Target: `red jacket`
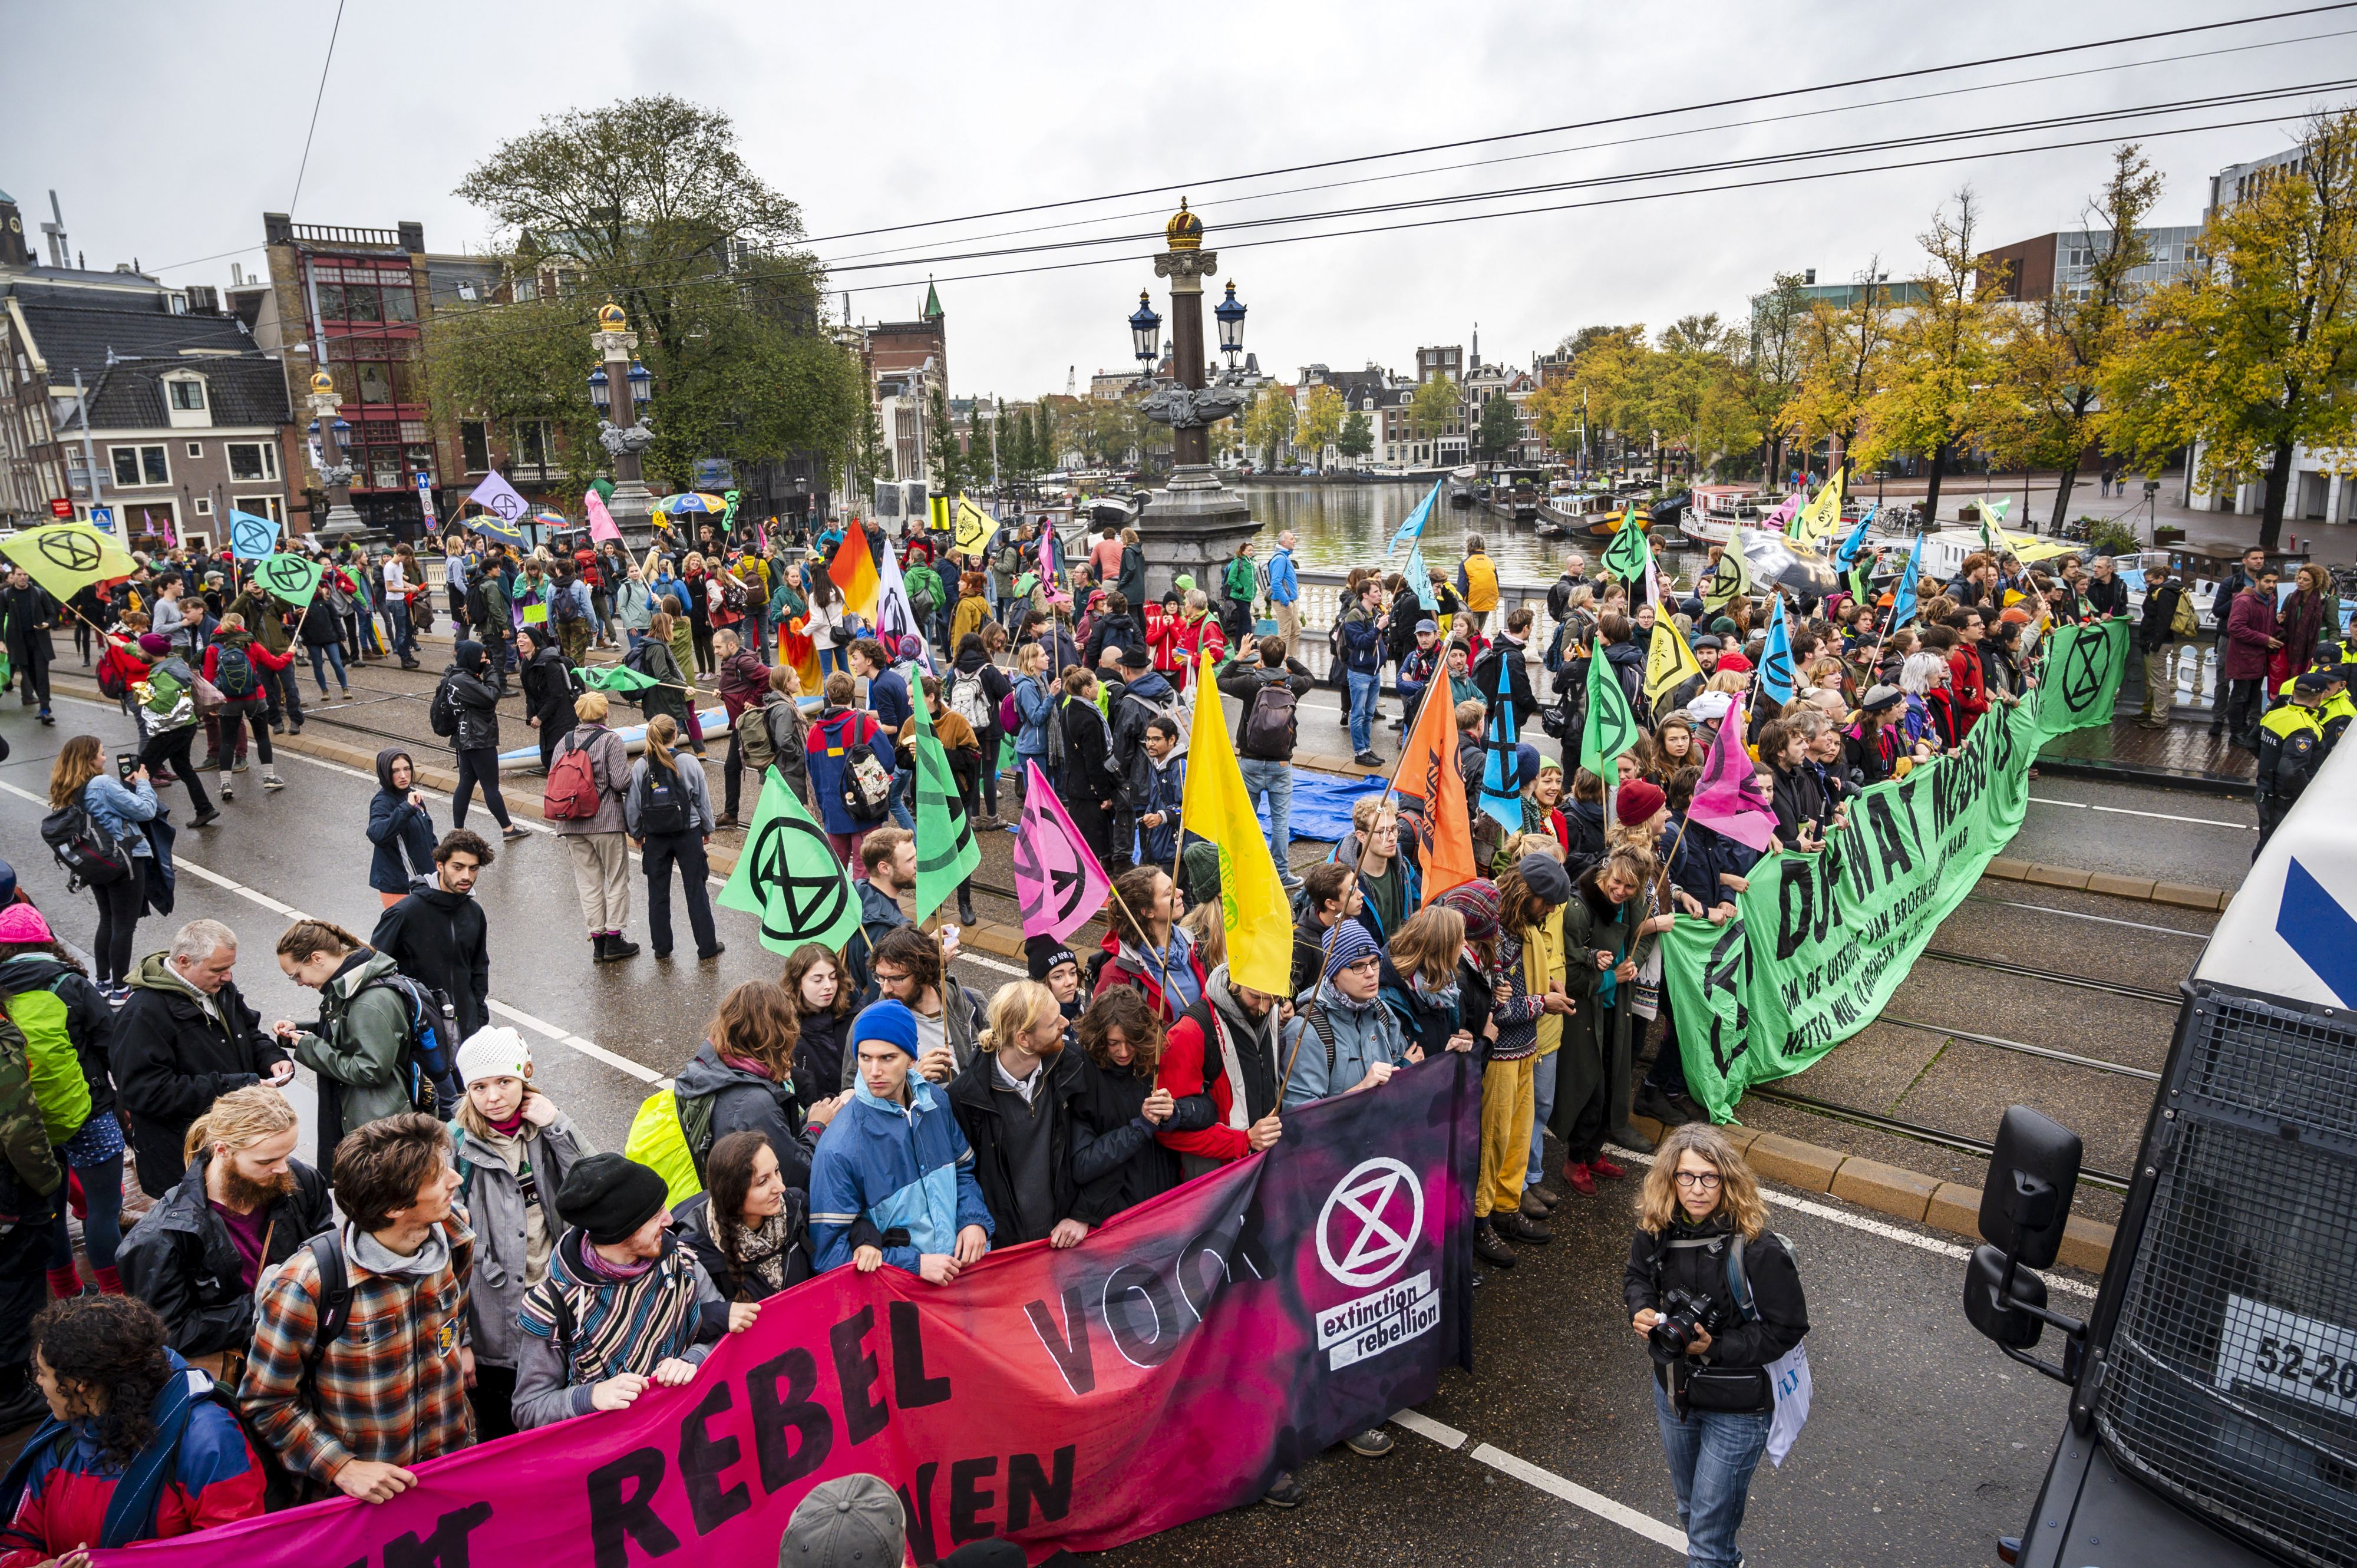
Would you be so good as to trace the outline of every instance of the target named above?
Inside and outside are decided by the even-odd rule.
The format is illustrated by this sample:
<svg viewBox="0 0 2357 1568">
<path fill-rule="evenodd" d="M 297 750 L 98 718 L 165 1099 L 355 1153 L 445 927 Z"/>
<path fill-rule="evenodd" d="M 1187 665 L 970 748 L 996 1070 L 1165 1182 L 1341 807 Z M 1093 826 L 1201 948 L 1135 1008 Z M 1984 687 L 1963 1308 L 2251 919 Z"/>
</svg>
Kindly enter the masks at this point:
<svg viewBox="0 0 2357 1568">
<path fill-rule="evenodd" d="M 1167 1034 L 1157 1073 L 1157 1086 L 1169 1091 L 1174 1097 L 1209 1092 L 1215 1110 L 1214 1125 L 1194 1132 L 1157 1132 L 1157 1140 L 1174 1152 L 1230 1163 L 1250 1153 L 1247 1133 L 1228 1125 L 1233 1103 L 1232 1085 L 1223 1069 L 1206 1082 L 1207 1041 L 1201 1026 L 1191 1013 L 1178 1021 Z"/>
<path fill-rule="evenodd" d="M 85 1543 L 101 1545 L 107 1508 L 124 1477 L 100 1469 L 93 1447 L 81 1428 L 45 1421 L 32 1441 L 41 1451 L 30 1465 L 26 1491 L 14 1516 L 0 1531 L 0 1568 L 31 1568 Z M 170 1539 L 262 1514 L 265 1477 L 234 1417 L 221 1405 L 208 1402 L 194 1405 L 156 1501 L 152 1532 L 141 1539 Z"/>
<path fill-rule="evenodd" d="M 292 645 L 285 654 L 273 654 L 257 639 L 250 638 L 242 646 L 251 661 L 261 671 L 276 671 L 285 670 L 295 661 Z M 207 647 L 201 673 L 208 682 L 217 684 L 218 658 L 222 644 L 217 639 Z"/>
<path fill-rule="evenodd" d="M 1110 929 L 1101 938 L 1100 950 L 1108 955 L 1101 969 L 1092 997 L 1117 986 L 1135 986 L 1166 1023 L 1174 1023 L 1184 1010 L 1172 1008 L 1150 961 L 1143 973 L 1127 969 L 1120 955 L 1120 941 Z M 1208 975 L 1194 947 L 1188 950 L 1188 962 L 1200 995 Z"/>
<path fill-rule="evenodd" d="M 2235 595 L 2226 618 L 2227 635 L 2221 675 L 2227 680 L 2263 680 L 2266 676 L 2271 640 L 2276 637 L 2277 604 L 2272 593 L 2262 593 L 2254 586 Z"/>
<path fill-rule="evenodd" d="M 1950 699 L 1957 743 L 1963 742 L 1978 718 L 1988 711 L 1982 661 L 1975 648 L 1960 644 L 1948 654 L 1951 675 Z"/>
<path fill-rule="evenodd" d="M 1157 616 L 1153 612 L 1157 607 L 1149 606 L 1146 637 L 1154 654 L 1155 668 L 1172 677 L 1173 684 L 1182 690 L 1195 671 L 1200 652 L 1208 650 L 1215 663 L 1223 657 L 1225 650 L 1224 634 L 1215 618 L 1206 611 L 1198 618 L 1189 619 L 1184 612 Z"/>
</svg>

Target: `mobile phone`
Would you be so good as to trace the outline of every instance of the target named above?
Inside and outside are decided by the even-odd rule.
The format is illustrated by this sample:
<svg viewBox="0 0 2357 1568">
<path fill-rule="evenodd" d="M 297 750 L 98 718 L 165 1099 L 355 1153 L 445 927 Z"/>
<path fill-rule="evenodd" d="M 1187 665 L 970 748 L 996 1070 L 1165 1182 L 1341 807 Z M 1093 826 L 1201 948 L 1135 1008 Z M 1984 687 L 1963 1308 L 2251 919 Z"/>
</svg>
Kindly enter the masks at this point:
<svg viewBox="0 0 2357 1568">
<path fill-rule="evenodd" d="M 126 783 L 137 770 L 140 765 L 137 754 L 126 752 L 116 754 L 115 757 L 119 779 Z"/>
</svg>

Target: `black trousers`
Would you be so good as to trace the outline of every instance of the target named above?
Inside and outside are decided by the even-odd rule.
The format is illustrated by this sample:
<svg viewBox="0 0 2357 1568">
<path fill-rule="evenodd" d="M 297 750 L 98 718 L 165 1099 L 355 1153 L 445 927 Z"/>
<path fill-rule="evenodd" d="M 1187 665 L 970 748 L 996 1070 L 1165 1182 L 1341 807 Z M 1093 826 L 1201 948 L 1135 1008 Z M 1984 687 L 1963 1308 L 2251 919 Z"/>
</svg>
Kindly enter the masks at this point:
<svg viewBox="0 0 2357 1568">
<path fill-rule="evenodd" d="M 741 738 L 732 726 L 725 760 L 724 815 L 733 818 L 737 816 L 741 803 L 744 766 Z M 759 723 L 759 710 L 756 708 L 748 711 L 753 712 Z"/>
<path fill-rule="evenodd" d="M 1654 1058 L 1643 1082 L 1670 1095 L 1685 1095 L 1689 1091 L 1674 1019 L 1672 1015 L 1668 992 L 1664 986 L 1659 999 L 1659 1016 L 1663 1030 Z"/>
<path fill-rule="evenodd" d="M 719 945 L 707 886 L 708 860 L 699 834 L 692 831 L 675 834 L 650 835 L 642 844 L 643 866 L 647 883 L 649 928 L 655 954 L 670 953 L 673 946 L 671 898 L 672 870 L 675 863 L 681 876 L 690 925 L 700 956 L 710 955 Z"/>
<path fill-rule="evenodd" d="M 49 661 L 46 657 L 36 657 L 16 671 L 20 682 L 20 703 L 25 706 L 38 706 L 40 711 L 48 712 L 51 700 L 48 671 Z"/>
<path fill-rule="evenodd" d="M 2265 706 L 2265 679 L 2234 680 L 2231 684 L 2231 695 L 2226 722 L 2228 738 L 2250 746 L 2258 718 Z"/>
<path fill-rule="evenodd" d="M 453 799 L 452 828 L 463 828 L 469 805 L 479 784 L 486 805 L 504 832 L 511 822 L 499 785 L 498 755 L 495 747 L 485 746 L 457 750 L 457 781 Z"/>
<path fill-rule="evenodd" d="M 193 724 L 152 737 L 141 747 L 140 763 L 153 773 L 164 765 L 187 786 L 195 815 L 202 815 L 211 810 L 211 802 L 202 784 L 202 771 L 192 763 L 190 754 L 198 729 Z"/>
<path fill-rule="evenodd" d="M 224 768 L 234 756 L 241 725 L 250 725 L 259 759 L 267 770 L 274 767 L 269 730 L 264 721 L 262 703 L 256 698 L 223 703 L 219 714 L 221 728 L 220 753 Z"/>
<path fill-rule="evenodd" d="M 513 1368 L 496 1366 L 479 1360 L 476 1370 L 476 1386 L 466 1394 L 474 1411 L 478 1442 L 487 1442 L 516 1433 L 511 1406 L 517 1374 Z"/>
<path fill-rule="evenodd" d="M 0 1369 L 27 1370 L 31 1354 L 29 1324 L 48 1299 L 45 1273 L 49 1254 L 48 1219 L 55 1204 L 64 1199 L 63 1186 L 48 1199 L 26 1196 L 44 1211 L 38 1214 L 27 1213 L 4 1236 L 0 1236 Z"/>
<path fill-rule="evenodd" d="M 134 963 L 135 928 L 145 903 L 145 882 L 148 866 L 146 857 L 134 856 L 130 874 L 119 882 L 91 889 L 98 908 L 98 920 L 92 948 L 99 967 L 98 983 L 104 987 L 124 983 Z"/>
</svg>

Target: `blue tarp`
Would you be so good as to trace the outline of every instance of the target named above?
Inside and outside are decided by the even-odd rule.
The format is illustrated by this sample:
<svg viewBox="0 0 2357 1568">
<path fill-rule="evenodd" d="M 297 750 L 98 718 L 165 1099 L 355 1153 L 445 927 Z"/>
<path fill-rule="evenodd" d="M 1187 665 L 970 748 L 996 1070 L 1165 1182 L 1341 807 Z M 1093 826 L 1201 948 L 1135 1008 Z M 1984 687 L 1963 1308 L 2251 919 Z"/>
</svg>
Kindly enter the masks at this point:
<svg viewBox="0 0 2357 1568">
<path fill-rule="evenodd" d="M 1288 829 L 1290 838 L 1331 842 L 1345 836 L 1351 830 L 1351 812 L 1359 800 L 1383 794 L 1387 781 L 1383 775 L 1350 778 L 1294 768 Z M 1259 818 L 1265 833 L 1269 824 L 1265 800 L 1260 803 Z"/>
</svg>

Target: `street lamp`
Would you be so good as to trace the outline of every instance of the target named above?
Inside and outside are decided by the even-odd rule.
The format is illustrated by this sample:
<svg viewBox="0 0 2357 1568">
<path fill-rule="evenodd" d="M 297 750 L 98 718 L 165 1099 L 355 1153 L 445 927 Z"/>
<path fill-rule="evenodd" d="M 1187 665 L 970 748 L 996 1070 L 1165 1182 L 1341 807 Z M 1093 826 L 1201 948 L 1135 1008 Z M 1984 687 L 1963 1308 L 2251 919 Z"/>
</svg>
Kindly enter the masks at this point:
<svg viewBox="0 0 2357 1568">
<path fill-rule="evenodd" d="M 335 392 L 332 377 L 324 370 L 312 374 L 307 406 L 314 416 L 310 428 L 319 439 L 318 472 L 329 504 L 325 521 L 314 531 L 315 536 L 341 539 L 364 532 L 365 525 L 351 504 L 350 488 L 354 470 L 344 461 L 343 442 L 352 427 L 339 416 L 341 400 Z"/>
<path fill-rule="evenodd" d="M 1247 308 L 1235 298 L 1235 284 L 1231 280 L 1226 283 L 1224 301 L 1212 312 L 1217 321 L 1221 350 L 1227 358 L 1230 371 L 1236 369 L 1236 357 L 1242 350 L 1243 332 Z"/>
<path fill-rule="evenodd" d="M 1141 363 L 1141 374 L 1151 376 L 1158 351 L 1158 342 L 1162 318 L 1152 309 L 1147 292 L 1141 289 L 1139 308 L 1128 317 L 1135 356 Z"/>
<path fill-rule="evenodd" d="M 640 339 L 629 328 L 624 309 L 610 301 L 597 311 L 597 329 L 591 338 L 604 362 L 587 378 L 591 399 L 600 412 L 599 440 L 613 458 L 615 486 L 607 506 L 618 523 L 651 529 L 654 499 L 642 481 L 641 455 L 653 438 L 642 416 L 651 400 L 651 375 L 634 357 Z M 630 401 L 624 405 L 616 394 L 624 384 L 630 388 Z"/>
</svg>

